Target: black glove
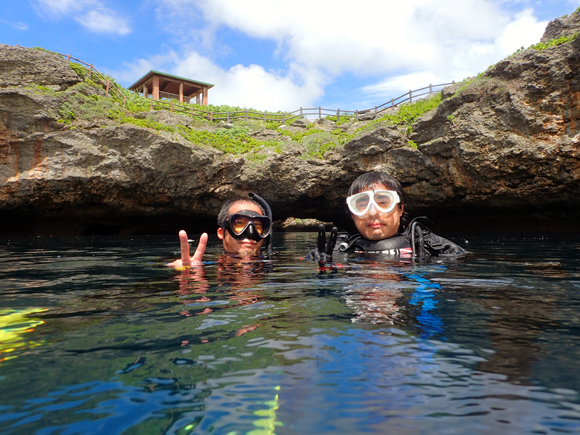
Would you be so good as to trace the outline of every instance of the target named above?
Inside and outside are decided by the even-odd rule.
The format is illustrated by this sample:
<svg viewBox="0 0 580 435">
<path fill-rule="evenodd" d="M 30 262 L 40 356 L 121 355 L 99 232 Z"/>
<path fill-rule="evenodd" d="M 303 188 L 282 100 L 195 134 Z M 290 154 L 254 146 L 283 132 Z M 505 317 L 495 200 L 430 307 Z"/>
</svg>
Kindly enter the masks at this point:
<svg viewBox="0 0 580 435">
<path fill-rule="evenodd" d="M 328 262 L 332 262 L 332 253 L 336 244 L 338 231 L 337 227 L 332 227 L 329 238 L 328 242 L 326 242 L 326 237 L 325 228 L 323 224 L 318 225 L 318 237 L 317 248 L 310 251 L 304 258 L 307 260 L 319 261 L 321 265 Z"/>
</svg>

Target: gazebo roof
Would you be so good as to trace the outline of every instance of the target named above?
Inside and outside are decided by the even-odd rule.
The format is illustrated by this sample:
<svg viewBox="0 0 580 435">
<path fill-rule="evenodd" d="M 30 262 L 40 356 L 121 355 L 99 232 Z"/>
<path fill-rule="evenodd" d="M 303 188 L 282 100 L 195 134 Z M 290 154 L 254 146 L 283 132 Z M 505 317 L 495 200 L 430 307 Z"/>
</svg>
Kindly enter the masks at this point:
<svg viewBox="0 0 580 435">
<path fill-rule="evenodd" d="M 199 88 L 206 88 L 208 89 L 214 86 L 213 84 L 203 82 L 190 79 L 169 74 L 153 70 L 151 70 L 132 85 L 127 89 L 131 90 L 135 90 L 141 88 L 144 84 L 148 82 L 152 79 L 154 75 L 158 75 L 160 78 L 164 78 L 170 81 L 181 81 L 192 85 Z"/>
</svg>

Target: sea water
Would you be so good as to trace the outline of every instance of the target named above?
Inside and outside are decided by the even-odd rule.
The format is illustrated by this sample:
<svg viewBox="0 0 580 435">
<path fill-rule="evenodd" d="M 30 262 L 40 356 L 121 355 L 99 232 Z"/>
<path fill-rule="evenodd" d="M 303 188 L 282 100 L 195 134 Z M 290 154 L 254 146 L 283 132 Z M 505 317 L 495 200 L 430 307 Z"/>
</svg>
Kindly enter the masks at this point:
<svg viewBox="0 0 580 435">
<path fill-rule="evenodd" d="M 346 434 L 365 433 L 410 434 L 552 434 L 580 432 L 580 237 L 499 235 L 449 237 L 472 252 L 465 259 L 414 264 L 379 255 L 352 255 L 335 259 L 334 267 L 321 269 L 317 263 L 299 259 L 317 243 L 313 233 L 276 234 L 274 259 L 233 258 L 222 254 L 218 238 L 211 237 L 204 266 L 176 272 L 163 264 L 179 256 L 178 237 L 0 238 L 0 433 L 11 434 Z"/>
</svg>

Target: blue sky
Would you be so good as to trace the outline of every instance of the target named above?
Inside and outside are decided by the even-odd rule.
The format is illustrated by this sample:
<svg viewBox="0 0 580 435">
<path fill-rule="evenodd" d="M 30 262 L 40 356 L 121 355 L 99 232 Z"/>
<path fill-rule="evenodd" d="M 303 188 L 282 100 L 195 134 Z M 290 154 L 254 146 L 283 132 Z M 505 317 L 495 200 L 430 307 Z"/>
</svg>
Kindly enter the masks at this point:
<svg viewBox="0 0 580 435">
<path fill-rule="evenodd" d="M 340 0 L 281 1 L 276 0 L 72 0 L 0 0 L 3 12 L 0 19 L 0 43 L 30 47 L 36 46 L 71 55 L 114 77 L 126 87 L 152 69 L 215 84 L 209 93 L 209 103 L 234 105 L 262 110 L 295 110 L 301 107 L 323 107 L 331 109 L 360 110 L 379 105 L 409 90 L 432 84 L 461 80 L 483 71 L 519 48 L 538 42 L 548 22 L 571 12 L 580 6 L 580 0 L 395 0 L 366 0 L 359 2 Z"/>
</svg>

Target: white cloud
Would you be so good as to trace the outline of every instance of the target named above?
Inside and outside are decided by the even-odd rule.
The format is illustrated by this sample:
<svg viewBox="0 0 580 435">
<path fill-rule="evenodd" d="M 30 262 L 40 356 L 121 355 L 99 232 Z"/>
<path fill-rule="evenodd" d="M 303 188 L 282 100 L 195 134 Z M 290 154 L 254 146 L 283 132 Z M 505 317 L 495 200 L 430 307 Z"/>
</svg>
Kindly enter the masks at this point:
<svg viewBox="0 0 580 435">
<path fill-rule="evenodd" d="M 3 23 L 19 30 L 25 31 L 29 30 L 29 26 L 25 23 L 19 22 L 12 22 L 1 19 L 0 18 L 0 23 Z"/>
<path fill-rule="evenodd" d="M 75 13 L 93 5 L 98 4 L 98 0 L 36 0 L 36 5 L 46 13 L 55 18 Z"/>
<path fill-rule="evenodd" d="M 297 0 L 290 5 L 284 2 L 267 0 L 248 0 L 243 2 L 228 0 L 201 0 L 196 3 L 202 8 L 207 21 L 217 29 L 220 24 L 238 30 L 250 36 L 275 40 L 279 45 L 279 50 L 288 60 L 312 68 L 318 68 L 333 74 L 352 72 L 363 75 L 392 71 L 402 68 L 427 68 L 434 64 L 446 62 L 442 56 L 446 46 L 458 40 L 491 40 L 509 23 L 509 17 L 491 2 L 482 0 L 410 0 L 403 2 L 391 0 L 366 0 L 363 7 L 353 5 L 351 0 L 333 0 L 331 8 L 327 2 L 309 2 Z"/>
<path fill-rule="evenodd" d="M 91 10 L 81 16 L 74 18 L 87 29 L 96 33 L 112 33 L 122 35 L 128 34 L 131 30 L 127 22 L 127 20 L 122 17 L 118 17 L 115 13 L 106 9 L 100 8 L 96 10 Z"/>
<path fill-rule="evenodd" d="M 124 63 L 121 69 L 116 70 L 110 69 L 103 70 L 105 73 L 113 77 L 121 83 L 124 83 L 128 87 L 151 70 L 171 71 L 180 60 L 179 56 L 173 51 L 169 50 L 167 54 L 153 56 L 147 59 L 138 59 L 131 63 Z"/>
<path fill-rule="evenodd" d="M 225 70 L 208 58 L 194 51 L 188 52 L 180 59 L 175 52 L 171 51 L 166 55 L 145 59 L 139 59 L 132 63 L 123 65 L 122 71 L 105 71 L 129 86 L 150 70 L 160 70 L 176 75 L 216 85 L 209 92 L 209 103 L 215 105 L 228 105 L 252 108 L 259 110 L 295 110 L 301 107 L 306 107 L 313 104 L 315 100 L 323 95 L 326 77 L 315 70 L 306 70 L 295 65 L 290 65 L 287 73 L 268 71 L 261 66 L 252 64 L 247 66 L 237 65 Z"/>
<path fill-rule="evenodd" d="M 499 52 L 507 55 L 512 53 L 522 46 L 526 48 L 533 44 L 538 43 L 544 32 L 548 22 L 542 21 L 538 21 L 533 15 L 533 9 L 526 9 L 516 15 L 515 20 L 509 23 L 506 27 L 502 35 L 496 40 Z"/>
<path fill-rule="evenodd" d="M 216 84 L 210 92 L 210 102 L 273 109 L 292 109 L 314 103 L 324 95 L 325 86 L 337 77 L 384 77 L 361 89 L 363 95 L 390 99 L 403 92 L 437 82 L 458 81 L 483 71 L 519 48 L 538 42 L 547 23 L 537 19 L 532 8 L 515 14 L 505 6 L 514 1 L 494 0 L 368 0 L 358 6 L 350 0 L 335 0 L 331 2 L 296 0 L 291 3 L 278 0 L 157 0 L 157 20 L 170 30 L 175 23 L 182 38 L 182 60 L 172 62 L 166 69 L 178 75 Z M 215 47 L 213 52 L 207 48 L 220 39 L 220 32 L 225 29 L 243 34 L 250 38 L 274 41 L 277 47 L 274 53 L 261 53 L 262 58 L 275 57 L 284 70 L 270 71 L 259 63 L 250 42 L 247 51 L 235 54 L 247 60 L 246 64 L 221 66 L 217 62 L 227 60 L 228 47 Z"/>
<path fill-rule="evenodd" d="M 95 33 L 109 33 L 123 35 L 130 33 L 131 29 L 128 23 L 128 19 L 115 12 L 111 9 L 107 7 L 99 0 L 36 0 L 34 4 L 40 15 L 45 14 L 54 19 L 66 17 L 72 17 L 84 27 L 88 30 Z"/>
<path fill-rule="evenodd" d="M 363 93 L 372 95 L 376 98 L 381 98 L 385 99 L 396 98 L 404 93 L 430 85 L 436 85 L 449 83 L 448 78 L 443 78 L 428 72 L 417 72 L 396 76 L 392 76 L 379 83 L 362 87 L 361 90 Z M 428 92 L 427 89 L 422 92 Z M 439 88 L 435 90 L 441 90 Z"/>
</svg>

